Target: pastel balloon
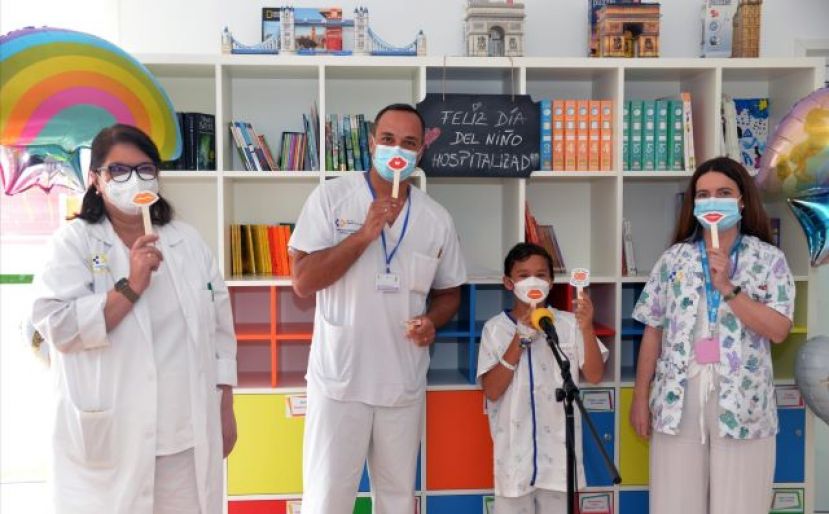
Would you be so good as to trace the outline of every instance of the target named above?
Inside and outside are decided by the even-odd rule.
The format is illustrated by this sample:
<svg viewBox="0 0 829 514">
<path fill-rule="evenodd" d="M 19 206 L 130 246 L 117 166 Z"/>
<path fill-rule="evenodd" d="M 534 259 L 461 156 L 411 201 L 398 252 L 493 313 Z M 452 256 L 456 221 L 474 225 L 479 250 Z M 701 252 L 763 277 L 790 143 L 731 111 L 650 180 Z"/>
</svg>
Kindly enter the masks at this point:
<svg viewBox="0 0 829 514">
<path fill-rule="evenodd" d="M 96 36 L 74 31 L 54 28 L 25 28 L 0 37 L 0 129 L 0 146 L 20 148 L 39 147 L 38 153 L 45 156 L 51 148 L 55 151 L 54 158 L 58 160 L 75 153 L 82 147 L 89 147 L 96 134 L 102 129 L 116 123 L 132 125 L 147 133 L 159 148 L 162 160 L 173 160 L 181 154 L 182 140 L 175 112 L 168 96 L 155 78 L 144 65 L 116 46 Z"/>
</svg>

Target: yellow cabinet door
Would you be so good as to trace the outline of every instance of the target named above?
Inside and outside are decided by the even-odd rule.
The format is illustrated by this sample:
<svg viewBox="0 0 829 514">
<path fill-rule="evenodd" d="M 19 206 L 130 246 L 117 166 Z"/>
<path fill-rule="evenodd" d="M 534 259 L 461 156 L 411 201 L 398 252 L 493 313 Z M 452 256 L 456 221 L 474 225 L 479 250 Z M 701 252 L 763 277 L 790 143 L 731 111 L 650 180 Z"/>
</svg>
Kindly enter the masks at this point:
<svg viewBox="0 0 829 514">
<path fill-rule="evenodd" d="M 619 466 L 623 485 L 647 485 L 649 480 L 649 442 L 639 437 L 629 423 L 629 416 L 633 395 L 632 388 L 621 388 L 619 408 L 620 440 Z"/>
<path fill-rule="evenodd" d="M 302 447 L 304 424 L 304 417 L 291 415 L 289 407 L 289 395 L 269 394 L 236 394 L 234 402 L 238 431 L 238 439 L 235 447 L 228 459 L 228 495 L 302 494 Z"/>
</svg>

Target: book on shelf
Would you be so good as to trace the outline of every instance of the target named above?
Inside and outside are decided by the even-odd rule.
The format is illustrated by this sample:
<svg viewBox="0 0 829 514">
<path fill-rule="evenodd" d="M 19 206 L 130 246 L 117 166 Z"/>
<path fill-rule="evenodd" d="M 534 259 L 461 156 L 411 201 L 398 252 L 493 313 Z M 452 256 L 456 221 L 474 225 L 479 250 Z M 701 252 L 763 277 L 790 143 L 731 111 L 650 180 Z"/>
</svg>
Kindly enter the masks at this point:
<svg viewBox="0 0 829 514">
<path fill-rule="evenodd" d="M 759 173 L 761 157 L 765 150 L 768 136 L 769 102 L 768 98 L 754 98 L 740 99 L 733 99 L 736 113 L 735 124 L 738 146 L 740 154 L 740 161 L 751 175 L 755 176 Z"/>
<path fill-rule="evenodd" d="M 182 140 L 182 151 L 178 159 L 162 162 L 160 168 L 166 170 L 216 170 L 216 151 L 215 116 L 211 114 L 192 112 L 176 112 L 177 118 Z"/>
<path fill-rule="evenodd" d="M 655 100 L 630 100 L 625 102 L 623 117 L 623 169 L 635 171 L 674 171 L 693 170 L 695 166 L 693 135 L 693 118 L 691 108 L 691 94 L 683 91 L 678 97 L 659 98 Z"/>
<path fill-rule="evenodd" d="M 623 219 L 623 246 L 622 250 L 623 256 L 623 274 L 626 276 L 636 276 L 638 273 L 635 256 L 632 234 L 631 223 L 629 219 Z"/>
<path fill-rule="evenodd" d="M 540 139 L 539 143 L 540 171 L 610 171 L 613 166 L 613 109 L 611 100 L 566 99 L 541 99 L 540 104 Z"/>
<path fill-rule="evenodd" d="M 540 122 L 541 132 L 540 155 L 541 164 L 540 168 L 543 172 L 552 170 L 552 156 L 553 152 L 552 145 L 552 102 L 548 99 L 542 99 L 540 102 Z"/>
<path fill-rule="evenodd" d="M 721 154 L 729 157 L 737 161 L 741 160 L 736 124 L 736 107 L 733 98 L 727 95 L 723 95 L 721 105 L 722 138 L 721 141 Z"/>
<path fill-rule="evenodd" d="M 525 204 L 525 241 L 541 246 L 548 252 L 553 262 L 553 269 L 554 273 L 561 274 L 566 273 L 566 268 L 561 250 L 554 229 L 552 225 L 539 225 L 537 221 L 530 211 L 529 204 Z"/>
<path fill-rule="evenodd" d="M 289 224 L 271 225 L 257 224 L 253 225 L 247 224 L 241 225 L 235 224 L 230 226 L 231 244 L 231 275 L 247 275 L 291 276 L 291 269 L 287 246 L 293 226 Z"/>
</svg>

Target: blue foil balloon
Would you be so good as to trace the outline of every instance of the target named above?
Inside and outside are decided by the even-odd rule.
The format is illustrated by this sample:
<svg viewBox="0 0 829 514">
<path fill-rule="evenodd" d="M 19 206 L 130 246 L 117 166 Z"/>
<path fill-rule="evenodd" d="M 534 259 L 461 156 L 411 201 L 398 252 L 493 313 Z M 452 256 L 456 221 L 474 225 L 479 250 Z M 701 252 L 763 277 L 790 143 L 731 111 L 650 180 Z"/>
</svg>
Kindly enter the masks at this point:
<svg viewBox="0 0 829 514">
<path fill-rule="evenodd" d="M 789 205 L 804 230 L 807 240 L 812 266 L 819 266 L 829 262 L 829 187 L 819 187 L 806 190 L 787 199 Z"/>
</svg>

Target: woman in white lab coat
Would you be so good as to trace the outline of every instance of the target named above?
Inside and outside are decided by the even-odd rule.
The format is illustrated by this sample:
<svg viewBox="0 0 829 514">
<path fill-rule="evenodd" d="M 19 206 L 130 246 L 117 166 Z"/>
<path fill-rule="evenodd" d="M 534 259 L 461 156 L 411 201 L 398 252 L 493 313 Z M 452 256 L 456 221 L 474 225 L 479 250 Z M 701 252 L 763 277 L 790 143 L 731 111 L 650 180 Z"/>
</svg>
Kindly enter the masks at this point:
<svg viewBox="0 0 829 514">
<path fill-rule="evenodd" d="M 140 211 L 130 202 L 138 191 L 158 192 L 159 152 L 151 140 L 140 129 L 117 124 L 100 132 L 93 141 L 89 183 L 80 214 L 54 234 L 44 271 L 36 277 L 38 291 L 32 314 L 34 325 L 49 343 L 55 390 L 52 473 L 56 513 L 121 513 L 125 514 L 184 513 L 216 514 L 222 512 L 222 460 L 234 446 L 236 435 L 231 386 L 236 384 L 236 344 L 228 294 L 211 251 L 192 227 L 172 219 L 172 207 L 162 198 L 151 206 L 152 234 L 146 236 Z"/>
</svg>

